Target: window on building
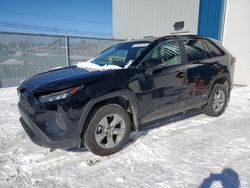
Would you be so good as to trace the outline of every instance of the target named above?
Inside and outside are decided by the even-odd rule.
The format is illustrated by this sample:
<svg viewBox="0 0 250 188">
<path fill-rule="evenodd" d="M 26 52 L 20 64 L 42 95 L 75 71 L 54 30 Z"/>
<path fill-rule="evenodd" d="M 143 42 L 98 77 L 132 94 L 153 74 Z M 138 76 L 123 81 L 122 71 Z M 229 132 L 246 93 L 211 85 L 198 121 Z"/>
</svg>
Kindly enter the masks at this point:
<svg viewBox="0 0 250 188">
<path fill-rule="evenodd" d="M 153 66 L 160 64 L 165 66 L 169 66 L 181 64 L 181 51 L 179 45 L 179 43 L 175 41 L 165 41 L 167 42 L 163 42 L 160 46 L 157 47 L 151 52 L 146 61 L 146 62 L 150 67 L 150 64 L 154 64 Z"/>
<path fill-rule="evenodd" d="M 185 50 L 187 56 L 187 60 L 190 62 L 197 61 L 201 60 L 206 59 L 206 53 L 207 53 L 202 42 L 202 40 L 196 40 L 190 39 L 192 40 L 185 40 L 183 41 Z"/>
</svg>

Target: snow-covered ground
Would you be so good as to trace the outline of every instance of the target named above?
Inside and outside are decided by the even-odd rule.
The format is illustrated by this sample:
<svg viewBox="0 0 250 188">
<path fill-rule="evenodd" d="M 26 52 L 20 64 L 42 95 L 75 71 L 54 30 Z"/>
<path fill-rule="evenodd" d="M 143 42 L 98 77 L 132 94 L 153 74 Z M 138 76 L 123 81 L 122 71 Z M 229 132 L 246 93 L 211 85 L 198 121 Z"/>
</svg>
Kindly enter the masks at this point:
<svg viewBox="0 0 250 188">
<path fill-rule="evenodd" d="M 14 88 L 0 89 L 0 187 L 141 187 L 145 188 L 158 187 L 170 188 L 185 187 L 211 187 L 222 187 L 223 184 L 225 188 L 250 187 L 250 87 L 235 87 L 232 93 L 231 101 L 226 111 L 221 117 L 215 118 L 208 117 L 202 114 L 194 115 L 190 116 L 190 112 L 185 117 L 179 116 L 172 120 L 160 124 L 167 124 L 163 126 L 159 126 L 136 133 L 131 136 L 131 142 L 120 152 L 111 156 L 105 157 L 98 157 L 85 150 L 71 151 L 56 150 L 52 153 L 48 149 L 37 146 L 31 142 L 18 121 L 19 116 L 17 108 L 18 99 Z"/>
</svg>

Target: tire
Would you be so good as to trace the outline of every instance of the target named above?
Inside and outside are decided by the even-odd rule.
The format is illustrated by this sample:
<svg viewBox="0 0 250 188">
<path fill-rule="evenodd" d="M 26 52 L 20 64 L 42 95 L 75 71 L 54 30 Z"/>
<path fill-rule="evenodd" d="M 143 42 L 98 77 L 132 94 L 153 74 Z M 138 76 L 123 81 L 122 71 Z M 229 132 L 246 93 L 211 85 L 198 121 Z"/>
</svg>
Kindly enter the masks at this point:
<svg viewBox="0 0 250 188">
<path fill-rule="evenodd" d="M 215 84 L 213 88 L 208 99 L 208 103 L 204 106 L 203 111 L 204 114 L 209 115 L 207 116 L 217 117 L 223 114 L 224 111 L 227 106 L 229 95 L 229 89 L 226 87 L 220 84 Z M 223 99 L 222 95 L 223 96 L 225 97 Z M 220 95 L 221 97 L 219 97 Z M 217 109 L 216 107 L 217 105 Z"/>
<path fill-rule="evenodd" d="M 113 154 L 117 152 L 122 149 L 124 145 L 128 142 L 129 134 L 131 130 L 131 121 L 130 117 L 128 113 L 124 108 L 117 104 L 108 104 L 101 107 L 94 112 L 92 117 L 89 122 L 88 126 L 83 138 L 85 147 L 90 151 L 95 154 L 100 156 L 104 156 Z"/>
</svg>

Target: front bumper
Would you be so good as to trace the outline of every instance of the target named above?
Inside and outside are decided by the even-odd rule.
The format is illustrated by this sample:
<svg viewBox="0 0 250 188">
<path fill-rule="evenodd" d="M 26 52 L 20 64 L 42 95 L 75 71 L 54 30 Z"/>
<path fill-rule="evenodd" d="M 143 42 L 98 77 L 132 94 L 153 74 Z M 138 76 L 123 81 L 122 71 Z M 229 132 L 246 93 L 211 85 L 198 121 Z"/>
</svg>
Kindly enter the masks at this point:
<svg viewBox="0 0 250 188">
<path fill-rule="evenodd" d="M 81 145 L 81 140 L 79 136 L 78 137 L 74 130 L 73 134 L 69 134 L 72 135 L 69 139 L 62 134 L 56 135 L 54 136 L 48 133 L 51 133 L 40 128 L 39 127 L 32 119 L 32 118 L 27 115 L 22 108 L 18 104 L 18 108 L 21 115 L 20 121 L 24 129 L 32 141 L 36 144 L 40 146 L 49 148 L 54 149 L 60 148 L 63 149 L 67 149 L 71 148 L 78 147 Z M 71 130 L 64 130 L 67 131 L 73 131 Z M 44 125 L 42 126 L 48 126 L 46 125 L 48 124 Z"/>
</svg>

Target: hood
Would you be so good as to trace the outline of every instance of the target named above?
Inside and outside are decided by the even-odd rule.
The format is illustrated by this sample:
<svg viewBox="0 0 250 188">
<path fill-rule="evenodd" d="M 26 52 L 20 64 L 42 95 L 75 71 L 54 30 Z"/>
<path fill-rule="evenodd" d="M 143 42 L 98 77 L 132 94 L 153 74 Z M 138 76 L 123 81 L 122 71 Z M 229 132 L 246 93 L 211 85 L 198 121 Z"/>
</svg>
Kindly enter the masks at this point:
<svg viewBox="0 0 250 188">
<path fill-rule="evenodd" d="M 101 79 L 115 70 L 107 70 L 103 71 L 97 70 L 93 71 L 89 71 L 85 69 L 79 68 L 76 66 L 70 66 L 72 67 L 67 67 L 54 70 L 52 70 L 36 75 L 25 81 L 20 85 L 19 89 L 23 88 L 31 92 L 37 93 L 44 92 L 48 92 L 60 90 L 72 87 Z"/>
</svg>

